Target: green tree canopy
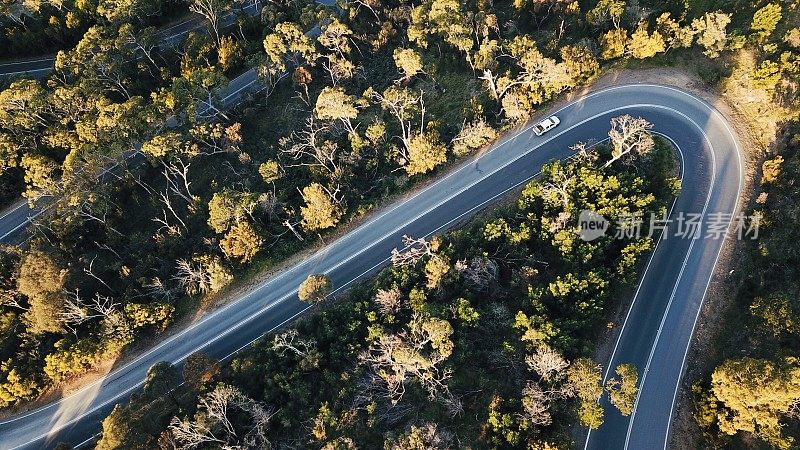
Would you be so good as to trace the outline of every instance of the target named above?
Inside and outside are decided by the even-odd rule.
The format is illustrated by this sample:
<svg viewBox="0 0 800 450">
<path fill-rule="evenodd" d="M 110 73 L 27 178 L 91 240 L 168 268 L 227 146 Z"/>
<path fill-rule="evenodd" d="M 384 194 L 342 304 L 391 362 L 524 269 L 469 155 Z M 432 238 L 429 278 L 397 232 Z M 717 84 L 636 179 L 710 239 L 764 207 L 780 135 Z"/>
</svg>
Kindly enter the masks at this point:
<svg viewBox="0 0 800 450">
<path fill-rule="evenodd" d="M 615 372 L 619 378 L 610 378 L 606 384 L 606 389 L 609 393 L 610 401 L 620 412 L 623 416 L 628 417 L 633 411 L 638 391 L 638 374 L 634 364 L 621 364 L 616 367 Z"/>
<path fill-rule="evenodd" d="M 711 58 L 717 58 L 726 47 L 728 40 L 727 31 L 727 27 L 731 20 L 730 14 L 719 12 L 708 12 L 700 18 L 697 18 L 692 21 L 692 27 L 697 37 L 697 43 L 701 45 L 705 50 L 705 54 Z"/>
<path fill-rule="evenodd" d="M 751 433 L 778 448 L 787 449 L 793 447 L 794 439 L 782 434 L 782 422 L 792 406 L 800 399 L 800 367 L 794 359 L 775 363 L 768 360 L 748 358 L 727 360 L 712 373 L 711 391 L 718 407 L 716 416 L 720 430 L 725 433 L 733 435 L 741 431 Z"/>
<path fill-rule="evenodd" d="M 647 23 L 643 21 L 637 27 L 627 44 L 628 51 L 633 58 L 642 59 L 653 57 L 657 54 L 665 51 L 665 43 L 663 38 L 660 33 L 656 32 L 648 35 Z"/>
<path fill-rule="evenodd" d="M 757 38 L 762 41 L 768 38 L 775 30 L 782 17 L 782 9 L 779 3 L 769 3 L 756 11 L 752 19 L 751 28 L 756 34 Z"/>
<path fill-rule="evenodd" d="M 305 229 L 309 231 L 315 231 L 330 228 L 336 225 L 343 215 L 343 210 L 335 200 L 328 190 L 318 183 L 313 183 L 303 189 L 302 194 L 305 206 L 301 207 L 302 220 L 302 224 Z"/>
<path fill-rule="evenodd" d="M 600 397 L 603 393 L 601 367 L 591 359 L 584 358 L 580 358 L 572 362 L 567 371 L 567 377 L 571 385 L 574 387 L 575 393 L 580 398 L 580 404 L 578 412 L 578 417 L 582 425 L 595 429 L 599 427 L 603 422 L 603 410 L 598 401 Z"/>
<path fill-rule="evenodd" d="M 298 296 L 301 301 L 307 302 L 313 304 L 319 303 L 326 299 L 332 290 L 332 283 L 329 277 L 323 274 L 311 274 L 301 283 L 298 289 Z"/>
<path fill-rule="evenodd" d="M 248 221 L 241 221 L 231 227 L 227 234 L 220 240 L 220 247 L 227 257 L 245 262 L 250 261 L 260 250 L 263 244 L 263 239 Z"/>
</svg>

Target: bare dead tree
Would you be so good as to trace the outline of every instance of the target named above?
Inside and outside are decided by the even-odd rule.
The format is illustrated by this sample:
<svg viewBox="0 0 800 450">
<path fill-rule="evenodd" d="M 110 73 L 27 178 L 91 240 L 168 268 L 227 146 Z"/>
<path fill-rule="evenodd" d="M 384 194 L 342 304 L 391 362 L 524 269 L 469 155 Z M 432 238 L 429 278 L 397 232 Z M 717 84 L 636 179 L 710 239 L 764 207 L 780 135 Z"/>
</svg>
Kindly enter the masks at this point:
<svg viewBox="0 0 800 450">
<path fill-rule="evenodd" d="M 497 278 L 499 270 L 497 263 L 492 259 L 484 257 L 476 256 L 470 262 L 468 266 L 464 260 L 456 262 L 456 270 L 464 276 L 465 280 L 479 290 L 486 290 Z"/>
<path fill-rule="evenodd" d="M 406 417 L 414 413 L 415 409 L 413 405 L 406 403 L 393 404 L 389 402 L 382 402 L 378 405 L 380 409 L 376 416 L 379 421 L 391 426 L 398 424 Z"/>
<path fill-rule="evenodd" d="M 147 67 L 152 76 L 154 68 L 160 67 L 153 58 L 153 51 L 158 47 L 157 40 L 152 38 L 155 36 L 146 34 L 144 39 L 140 38 L 134 31 L 134 28 L 129 26 L 120 27 L 120 33 L 124 43 L 135 51 L 139 51 L 152 65 Z M 143 29 L 144 33 L 148 33 L 148 31 Z"/>
<path fill-rule="evenodd" d="M 100 244 L 99 242 L 95 241 L 94 240 L 95 245 L 101 250 L 105 250 L 115 255 L 118 259 L 122 259 L 118 252 L 112 248 L 112 247 L 107 244 Z"/>
<path fill-rule="evenodd" d="M 182 450 L 192 450 L 204 444 L 211 444 L 215 443 L 227 446 L 227 442 L 217 437 L 210 427 L 195 421 L 189 420 L 182 420 L 174 416 L 169 425 L 169 428 L 177 444 L 177 449 Z"/>
<path fill-rule="evenodd" d="M 29 308 L 20 303 L 20 298 L 16 291 L 8 290 L 0 290 L 0 306 L 13 307 L 25 311 L 27 311 Z"/>
<path fill-rule="evenodd" d="M 463 414 L 464 410 L 463 401 L 462 403 L 461 399 L 452 395 L 445 395 L 440 398 L 440 402 L 444 405 L 448 415 L 451 419 L 459 416 Z"/>
<path fill-rule="evenodd" d="M 328 54 L 323 57 L 321 64 L 328 74 L 331 80 L 333 86 L 337 86 L 341 81 L 353 78 L 357 72 L 356 66 L 349 60 L 345 57 L 335 54 Z"/>
<path fill-rule="evenodd" d="M 177 271 L 173 278 L 187 293 L 191 294 L 197 292 L 206 292 L 210 283 L 210 275 L 203 264 L 185 259 L 179 259 L 176 264 Z"/>
<path fill-rule="evenodd" d="M 594 165 L 598 158 L 598 154 L 595 152 L 590 150 L 590 146 L 586 143 L 582 142 L 578 142 L 570 147 L 573 152 L 573 156 L 576 160 L 582 164 L 588 164 L 594 166 Z"/>
<path fill-rule="evenodd" d="M 190 450 L 206 444 L 215 444 L 224 449 L 270 448 L 272 444 L 267 440 L 266 433 L 269 422 L 273 414 L 270 409 L 246 396 L 233 386 L 222 384 L 217 386 L 214 390 L 202 397 L 198 403 L 195 420 L 173 417 L 170 423 L 169 428 L 180 450 Z M 245 432 L 239 431 L 234 424 L 232 417 L 233 410 L 238 410 L 246 414 L 250 419 L 249 429 Z"/>
<path fill-rule="evenodd" d="M 220 45 L 220 32 L 221 21 L 226 11 L 221 7 L 224 3 L 213 0 L 193 0 L 189 7 L 190 11 L 204 17 L 207 21 L 218 48 Z"/>
<path fill-rule="evenodd" d="M 603 167 L 607 167 L 614 162 L 630 155 L 643 155 L 648 153 L 654 147 L 654 141 L 649 131 L 652 129 L 653 125 L 641 117 L 637 118 L 627 115 L 615 117 L 611 119 L 611 129 L 608 134 L 613 147 L 612 152 L 612 157 Z"/>
<path fill-rule="evenodd" d="M 289 75 L 289 71 L 283 70 L 278 70 L 277 68 L 273 67 L 262 58 L 262 63 L 256 67 L 258 78 L 264 88 L 260 93 L 260 96 L 265 100 L 269 98 L 274 91 L 279 82 Z"/>
<path fill-rule="evenodd" d="M 376 11 L 375 8 L 380 6 L 379 0 L 347 0 L 347 3 L 352 9 L 354 5 L 356 13 L 363 7 L 369 10 L 379 23 L 381 20 Z"/>
<path fill-rule="evenodd" d="M 415 315 L 409 324 L 407 329 L 399 333 L 382 336 L 371 344 L 359 357 L 360 362 L 367 365 L 386 383 L 388 399 L 395 405 L 401 400 L 405 392 L 407 382 L 412 379 L 418 381 L 428 393 L 429 400 L 446 399 L 452 402 L 452 396 L 446 383 L 453 373 L 450 369 L 441 367 L 441 363 L 448 358 L 452 351 L 452 342 L 448 339 L 453 330 L 446 321 L 426 318 Z"/>
<path fill-rule="evenodd" d="M 102 319 L 106 324 L 108 330 L 114 329 L 124 319 L 119 311 L 120 303 L 116 302 L 112 297 L 104 296 L 97 294 L 88 301 L 84 301 L 80 296 L 80 291 L 77 289 L 73 291 L 65 291 L 66 296 L 63 310 L 59 314 L 62 322 L 73 334 L 77 335 L 77 326 L 94 319 Z"/>
<path fill-rule="evenodd" d="M 77 327 L 90 319 L 88 308 L 85 307 L 79 295 L 77 288 L 74 292 L 70 291 L 66 292 L 66 297 L 63 311 L 59 313 L 60 319 L 64 326 L 77 337 Z"/>
<path fill-rule="evenodd" d="M 172 193 L 182 198 L 190 204 L 194 201 L 193 196 L 189 187 L 191 183 L 188 179 L 188 174 L 191 163 L 187 164 L 180 158 L 173 158 L 167 163 L 162 158 L 161 162 L 164 168 L 163 174 L 167 182 L 168 188 Z"/>
<path fill-rule="evenodd" d="M 796 419 L 800 419 L 800 398 L 798 398 L 794 400 L 794 401 L 790 406 L 787 411 L 786 415 L 791 418 Z"/>
<path fill-rule="evenodd" d="M 399 312 L 403 305 L 402 293 L 397 289 L 391 289 L 387 290 L 379 289 L 376 294 L 375 298 L 375 302 L 378 306 L 381 313 L 385 315 L 395 314 Z"/>
<path fill-rule="evenodd" d="M 535 372 L 545 381 L 552 381 L 561 378 L 569 365 L 569 363 L 559 352 L 544 344 L 537 347 L 533 354 L 526 356 L 525 361 L 529 368 Z"/>
<path fill-rule="evenodd" d="M 103 296 L 96 294 L 89 303 L 89 307 L 98 313 L 101 317 L 108 317 L 113 314 L 117 311 L 120 304 L 115 301 L 112 297 Z"/>
<path fill-rule="evenodd" d="M 166 211 L 168 210 L 184 229 L 188 229 L 185 223 L 176 210 L 172 203 L 170 195 L 170 189 L 168 188 L 162 192 L 158 192 L 158 198 L 164 206 L 162 210 L 164 216 L 163 220 L 155 218 L 152 220 L 161 223 L 171 231 L 176 232 L 180 235 L 180 229 L 172 226 L 168 223 L 167 215 Z"/>
<path fill-rule="evenodd" d="M 145 295 L 152 298 L 160 299 L 171 304 L 175 292 L 175 288 L 168 288 L 164 282 L 160 277 L 154 277 L 143 285 L 145 291 Z"/>
<path fill-rule="evenodd" d="M 94 256 L 90 262 L 88 267 L 84 267 L 84 273 L 95 279 L 105 287 L 111 292 L 115 292 L 104 280 L 94 273 L 93 265 L 97 257 L 98 256 Z"/>
<path fill-rule="evenodd" d="M 557 384 L 544 388 L 538 383 L 532 381 L 528 381 L 522 392 L 522 400 L 524 416 L 531 420 L 532 423 L 542 426 L 546 426 L 553 422 L 550 410 L 553 401 L 573 397 L 575 394 L 573 387 L 570 383 Z"/>
<path fill-rule="evenodd" d="M 123 234 L 110 225 L 107 219 L 107 211 L 103 211 L 102 213 L 93 213 L 93 205 L 87 201 L 80 202 L 78 209 L 78 213 L 84 220 L 89 221 L 95 221 L 101 223 L 106 228 L 122 237 Z"/>
<path fill-rule="evenodd" d="M 297 231 L 296 224 L 291 223 L 287 218 L 283 223 L 283 225 L 289 229 L 294 235 L 298 240 L 302 241 L 304 240 L 301 234 Z"/>
<path fill-rule="evenodd" d="M 221 385 L 201 398 L 198 404 L 198 414 L 204 415 L 204 420 L 184 420 L 174 417 L 169 426 L 175 438 L 181 444 L 180 449 L 193 449 L 203 444 L 217 443 L 227 448 L 232 444 L 231 440 L 238 441 L 238 437 L 235 428 L 228 415 L 228 410 L 231 402 L 235 401 L 235 397 L 242 394 L 236 389 L 228 385 Z M 215 433 L 214 428 L 222 428 L 220 432 Z"/>
<path fill-rule="evenodd" d="M 364 409 L 368 405 L 372 404 L 377 399 L 382 399 L 389 398 L 390 394 L 383 379 L 378 375 L 372 371 L 365 371 L 364 376 L 359 379 L 356 384 L 356 394 L 353 399 L 351 409 Z"/>
<path fill-rule="evenodd" d="M 574 190 L 576 179 L 568 173 L 563 170 L 561 170 L 547 178 L 549 179 L 543 184 L 544 196 L 556 201 L 565 211 L 568 210 L 571 202 L 571 194 Z"/>
<path fill-rule="evenodd" d="M 259 195 L 257 204 L 262 211 L 267 214 L 270 221 L 274 218 L 277 213 L 277 210 L 280 204 L 280 202 L 274 192 L 267 191 Z"/>
<path fill-rule="evenodd" d="M 405 246 L 403 251 L 401 251 L 396 248 L 392 249 L 392 263 L 395 267 L 408 266 L 412 266 L 415 264 L 421 259 L 427 256 L 434 256 L 433 246 L 432 246 L 430 241 L 425 240 L 425 238 L 419 238 L 415 239 L 410 236 L 403 235 L 403 245 Z"/>
<path fill-rule="evenodd" d="M 220 106 L 222 102 L 219 90 L 209 85 L 199 84 L 196 89 L 204 94 L 202 99 L 198 98 L 197 104 L 201 105 L 197 108 L 198 113 L 198 117 L 208 120 L 214 119 L 218 116 L 227 122 L 230 118 Z M 205 106 L 205 110 L 202 110 L 203 106 Z"/>
<path fill-rule="evenodd" d="M 395 364 L 395 356 L 407 348 L 400 336 L 396 335 L 387 335 L 380 338 L 373 343 L 368 350 L 360 355 L 359 360 L 371 366 L 374 373 L 378 374 L 386 386 L 385 399 L 397 404 L 404 396 L 407 379 L 407 373 L 409 369 L 414 370 L 414 368 L 402 363 Z"/>
<path fill-rule="evenodd" d="M 243 439 L 246 448 L 261 448 L 268 449 L 272 447 L 267 437 L 267 433 L 269 422 L 275 414 L 272 409 L 267 407 L 262 403 L 253 401 L 249 405 L 249 411 L 251 419 L 251 425 L 249 430 Z"/>
<path fill-rule="evenodd" d="M 492 70 L 487 68 L 483 72 L 477 79 L 484 81 L 491 95 L 495 100 L 499 101 L 515 87 L 528 84 L 530 83 L 522 74 L 515 79 L 501 83 L 499 83 L 502 73 L 495 74 Z"/>
<path fill-rule="evenodd" d="M 194 155 L 212 156 L 218 154 L 235 153 L 240 150 L 239 146 L 242 138 L 241 133 L 241 124 L 237 122 L 226 127 L 220 123 L 206 124 L 208 123 L 199 124 L 189 129 L 189 134 L 191 138 L 186 148 L 188 153 Z"/>
<path fill-rule="evenodd" d="M 282 355 L 288 350 L 293 352 L 297 355 L 303 357 L 307 357 L 310 353 L 316 349 L 316 340 L 301 337 L 296 329 L 290 329 L 275 335 L 273 341 L 273 349 L 278 353 Z"/>
<path fill-rule="evenodd" d="M 382 108 L 391 112 L 398 121 L 401 131 L 400 139 L 403 145 L 400 151 L 407 162 L 409 159 L 409 150 L 411 146 L 412 139 L 416 133 L 422 134 L 425 128 L 425 115 L 424 92 L 420 91 L 418 96 L 410 96 L 401 94 L 386 96 L 377 92 L 373 94 L 373 98 L 380 104 Z M 418 132 L 412 125 L 410 118 L 412 111 L 418 109 L 420 112 L 420 122 Z"/>
<path fill-rule="evenodd" d="M 127 175 L 127 178 L 131 180 L 145 190 L 145 192 L 151 196 L 155 194 L 155 189 L 148 184 L 147 182 L 142 180 L 142 175 L 138 173 L 134 175 L 134 173 L 130 171 L 129 167 L 124 167 L 125 174 Z"/>
<path fill-rule="evenodd" d="M 162 226 L 156 230 L 157 234 L 165 231 L 169 234 L 178 235 L 182 235 L 179 227 L 175 225 L 170 224 L 167 214 L 165 209 L 162 208 L 163 218 L 159 217 L 155 217 L 151 219 L 153 222 L 160 223 Z"/>
<path fill-rule="evenodd" d="M 215 389 L 207 395 L 201 398 L 198 404 L 198 409 L 203 409 L 209 419 L 221 425 L 227 434 L 235 437 L 237 433 L 231 420 L 228 416 L 228 409 L 231 403 L 239 403 L 241 399 L 237 398 L 242 395 L 236 388 L 228 385 L 222 385 Z"/>
<path fill-rule="evenodd" d="M 391 261 L 393 265 L 397 267 L 414 265 L 421 259 L 426 256 L 432 256 L 435 254 L 430 241 L 425 240 L 425 238 L 421 238 L 415 239 L 404 234 L 403 239 L 404 251 L 401 251 L 396 248 L 391 251 Z"/>
<path fill-rule="evenodd" d="M 538 384 L 534 382 L 528 382 L 522 392 L 522 401 L 524 416 L 530 420 L 534 425 L 543 426 L 549 426 L 552 422 L 552 417 L 550 411 L 550 405 L 552 400 Z"/>
<path fill-rule="evenodd" d="M 282 140 L 283 147 L 281 151 L 281 155 L 286 155 L 292 162 L 285 167 L 296 167 L 301 166 L 322 168 L 331 175 L 340 172 L 340 166 L 338 154 L 339 149 L 337 144 L 325 138 L 330 129 L 328 125 L 315 120 L 312 114 L 306 120 L 306 125 L 302 131 L 295 132 L 287 139 Z"/>
</svg>

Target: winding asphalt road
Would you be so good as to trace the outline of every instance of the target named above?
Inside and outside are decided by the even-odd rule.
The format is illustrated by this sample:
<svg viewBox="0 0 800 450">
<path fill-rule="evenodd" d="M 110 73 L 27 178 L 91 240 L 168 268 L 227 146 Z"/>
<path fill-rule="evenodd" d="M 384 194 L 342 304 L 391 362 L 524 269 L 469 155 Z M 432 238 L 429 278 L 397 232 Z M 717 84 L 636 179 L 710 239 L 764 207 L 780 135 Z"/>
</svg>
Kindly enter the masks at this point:
<svg viewBox="0 0 800 450">
<path fill-rule="evenodd" d="M 24 231 L 31 219 L 39 215 L 49 207 L 48 198 L 40 198 L 32 208 L 25 199 L 19 199 L 0 213 L 0 242 L 13 243 L 18 243 L 26 239 Z M 39 58 L 0 62 L 0 79 L 17 77 L 36 78 L 44 78 L 52 71 L 56 56 L 44 56 Z M 191 31 L 204 28 L 206 24 L 203 18 L 195 14 L 191 14 L 188 18 L 160 29 L 155 38 L 164 45 L 176 45 Z M 253 87 L 256 76 L 255 71 L 251 70 L 230 81 L 228 87 L 222 91 L 222 102 L 225 107 L 229 107 L 239 100 L 243 93 L 241 86 Z M 256 15 L 259 10 L 255 1 L 244 6 L 239 10 L 225 14 L 220 21 L 223 27 L 229 26 L 235 22 L 236 16 L 240 11 L 250 15 Z M 201 104 L 198 112 L 201 116 L 205 113 L 211 112 L 211 108 Z"/>
<path fill-rule="evenodd" d="M 714 108 L 699 99 L 675 88 L 643 84 L 619 86 L 591 93 L 554 112 L 561 118 L 561 126 L 542 137 L 536 137 L 528 126 L 514 133 L 486 152 L 466 162 L 426 188 L 383 209 L 355 229 L 236 300 L 204 316 L 151 349 L 108 373 L 104 378 L 52 404 L 0 422 L 0 447 L 4 449 L 28 449 L 49 448 L 62 441 L 82 443 L 99 430 L 99 421 L 118 402 L 140 387 L 149 366 L 160 361 L 182 362 L 191 353 L 202 350 L 224 360 L 264 334 L 295 318 L 309 307 L 297 300 L 296 287 L 311 273 L 324 272 L 330 276 L 338 291 L 387 264 L 390 250 L 401 245 L 401 235 L 428 236 L 458 225 L 499 197 L 529 181 L 546 161 L 570 157 L 569 146 L 579 141 L 605 138 L 611 118 L 625 113 L 646 118 L 655 125 L 654 130 L 670 138 L 681 149 L 683 188 L 671 211 L 673 217 L 683 214 L 732 214 L 736 209 L 741 188 L 742 170 L 737 141 L 723 117 Z M 627 420 L 606 405 L 606 424 L 589 434 L 587 449 L 646 449 L 665 448 L 675 399 L 689 341 L 723 241 L 719 239 L 692 239 L 662 238 L 651 256 L 625 323 L 620 332 L 610 366 L 627 361 L 645 369 L 635 415 Z"/>
</svg>

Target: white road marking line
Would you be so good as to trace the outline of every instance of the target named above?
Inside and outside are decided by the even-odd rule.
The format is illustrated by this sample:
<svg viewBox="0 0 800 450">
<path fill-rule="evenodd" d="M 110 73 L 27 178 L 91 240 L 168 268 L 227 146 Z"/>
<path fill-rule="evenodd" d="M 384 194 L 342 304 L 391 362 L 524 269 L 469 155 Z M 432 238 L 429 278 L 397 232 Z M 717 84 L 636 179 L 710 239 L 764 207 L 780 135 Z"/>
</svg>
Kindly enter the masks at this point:
<svg viewBox="0 0 800 450">
<path fill-rule="evenodd" d="M 632 300 L 627 312 L 610 357 L 601 382 L 604 387 L 610 374 L 612 364 L 632 310 L 641 290 L 644 281 L 647 276 L 653 260 L 663 239 L 663 229 L 655 247 L 649 257 Z M 663 133 L 654 133 L 662 136 L 670 140 L 677 149 L 680 155 L 681 165 L 680 177 L 681 185 L 683 185 L 684 169 L 684 154 L 679 146 L 673 140 Z M 672 203 L 667 217 L 671 217 L 677 202 L 677 196 Z M 585 442 L 584 449 L 588 449 L 589 437 L 593 430 L 590 428 L 587 434 L 587 438 Z"/>
<path fill-rule="evenodd" d="M 0 217 L 0 222 L 4 219 L 9 215 L 13 213 L 21 207 L 22 207 L 28 203 L 25 199 L 20 199 L 8 209 L 6 213 L 1 216 Z"/>
<path fill-rule="evenodd" d="M 0 67 L 1 67 L 24 64 L 40 62 L 49 61 L 53 61 L 56 59 L 53 57 L 42 57 L 44 58 L 28 60 L 20 61 L 14 61 L 10 62 L 0 63 Z"/>
<path fill-rule="evenodd" d="M 693 339 L 697 323 L 711 282 L 714 276 L 716 267 L 725 243 L 723 242 L 718 249 L 711 275 L 707 281 L 692 327 L 690 338 L 687 342 L 682 361 L 681 368 L 677 380 L 670 409 L 670 414 L 668 419 L 667 432 L 665 437 L 663 450 L 667 450 L 671 429 L 671 425 L 678 393 L 686 362 L 687 355 Z M 726 119 L 715 109 L 711 108 L 703 102 L 704 105 L 711 110 L 718 117 L 725 127 L 732 139 L 736 150 L 736 155 L 739 168 L 739 179 L 737 195 L 733 210 L 734 214 L 740 208 L 742 189 L 744 182 L 744 178 L 743 167 L 741 163 L 741 151 L 737 137 L 730 128 Z"/>
<path fill-rule="evenodd" d="M 0 73 L 0 76 L 8 76 L 21 74 L 34 73 L 44 71 L 49 71 L 53 69 L 49 67 L 45 67 L 47 68 L 32 69 L 19 71 L 12 72 L 8 72 Z"/>
<path fill-rule="evenodd" d="M 628 427 L 627 429 L 624 450 L 628 449 L 631 434 L 640 398 L 644 388 L 650 366 L 664 325 L 683 275 L 697 239 L 692 239 L 683 261 L 682 265 L 662 317 L 641 378 L 632 413 L 628 419 Z M 712 162 L 711 184 L 700 217 L 701 223 L 705 218 L 706 214 L 716 182 L 716 157 L 713 145 L 704 131 L 697 123 L 685 116 L 683 116 L 700 131 L 708 145 L 711 152 Z M 620 332 L 620 339 L 622 335 Z"/>
<path fill-rule="evenodd" d="M 67 422 L 62 424 L 56 431 L 60 430 L 78 421 L 87 414 L 91 414 L 137 389 L 145 383 L 143 379 L 112 398 L 107 400 L 87 411 L 84 411 L 82 416 L 76 417 Z M 179 364 L 196 352 L 219 340 L 223 335 L 218 335 L 200 347 L 174 360 L 172 364 Z M 27 442 L 12 448 L 9 450 L 15 450 L 36 442 L 50 435 L 55 430 L 49 430 L 48 432 L 40 435 Z M 267 334 L 281 327 L 307 310 L 307 307 L 264 333 Z M 281 303 L 287 298 L 291 297 L 295 293 L 290 293 L 271 303 L 266 308 L 262 308 L 262 313 Z M 250 320 L 253 316 L 243 319 L 233 326 L 230 330 L 235 330 Z M 228 354 L 223 360 L 230 356 Z"/>
<path fill-rule="evenodd" d="M 660 338 L 662 330 L 684 271 L 696 240 L 693 240 L 685 258 L 674 287 L 654 340 L 642 378 L 639 390 L 629 422 L 624 449 L 628 450 L 631 435 L 641 393 L 645 384 L 650 365 Z M 695 326 L 704 302 L 707 291 L 714 273 L 719 256 L 724 245 L 724 240 L 719 245 L 715 261 L 705 287 L 704 292 L 697 310 L 694 323 L 684 352 L 684 356 L 676 383 L 665 436 L 664 446 L 665 450 L 668 442 L 672 417 L 675 401 L 679 388 L 685 362 L 686 355 L 691 344 Z M 713 145 L 704 130 L 696 123 L 690 120 L 694 126 L 698 128 L 712 151 L 712 188 L 716 182 L 716 153 Z M 741 161 L 740 151 L 736 137 L 731 131 L 723 117 L 717 112 L 701 101 L 702 104 L 718 115 L 721 121 L 725 125 L 735 145 L 737 159 Z M 740 161 L 739 168 L 739 184 L 732 214 L 738 209 L 742 183 L 742 167 Z M 701 217 L 705 217 L 706 209 L 714 189 L 710 189 Z M 726 237 L 730 228 L 733 218 L 731 218 L 726 229 Z"/>
</svg>

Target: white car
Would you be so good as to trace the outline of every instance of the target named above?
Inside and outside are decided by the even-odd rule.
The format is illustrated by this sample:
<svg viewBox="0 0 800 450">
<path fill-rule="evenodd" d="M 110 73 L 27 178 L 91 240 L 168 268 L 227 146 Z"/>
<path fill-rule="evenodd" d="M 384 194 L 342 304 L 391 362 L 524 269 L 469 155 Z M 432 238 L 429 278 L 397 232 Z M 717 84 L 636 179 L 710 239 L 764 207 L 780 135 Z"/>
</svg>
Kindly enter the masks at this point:
<svg viewBox="0 0 800 450">
<path fill-rule="evenodd" d="M 533 130 L 537 136 L 540 136 L 559 125 L 560 121 L 556 115 L 547 118 L 534 125 Z"/>
</svg>

